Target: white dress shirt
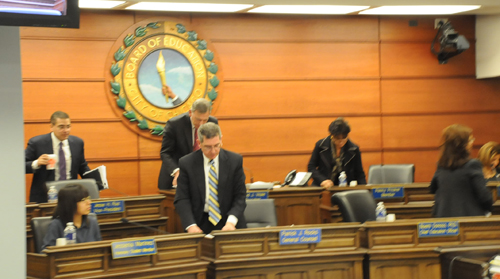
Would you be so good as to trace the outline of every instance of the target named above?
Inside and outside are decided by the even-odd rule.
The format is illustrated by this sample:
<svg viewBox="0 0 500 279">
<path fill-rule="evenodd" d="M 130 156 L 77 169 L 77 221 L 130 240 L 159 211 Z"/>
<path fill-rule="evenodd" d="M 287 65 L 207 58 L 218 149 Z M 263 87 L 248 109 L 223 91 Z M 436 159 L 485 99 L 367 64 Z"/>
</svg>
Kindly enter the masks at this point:
<svg viewBox="0 0 500 279">
<path fill-rule="evenodd" d="M 55 169 L 55 181 L 58 181 L 60 177 L 59 164 L 60 160 L 59 155 L 59 145 L 61 141 L 55 136 L 53 132 L 51 134 L 53 153 L 54 154 L 56 155 L 57 161 Z M 63 145 L 62 148 L 65 154 L 66 166 L 66 177 L 67 179 L 71 179 L 71 164 L 72 160 L 71 153 L 68 141 L 67 139 L 62 141 Z M 35 170 L 41 168 L 38 164 L 38 160 L 34 160 L 32 164 L 32 168 Z"/>
</svg>

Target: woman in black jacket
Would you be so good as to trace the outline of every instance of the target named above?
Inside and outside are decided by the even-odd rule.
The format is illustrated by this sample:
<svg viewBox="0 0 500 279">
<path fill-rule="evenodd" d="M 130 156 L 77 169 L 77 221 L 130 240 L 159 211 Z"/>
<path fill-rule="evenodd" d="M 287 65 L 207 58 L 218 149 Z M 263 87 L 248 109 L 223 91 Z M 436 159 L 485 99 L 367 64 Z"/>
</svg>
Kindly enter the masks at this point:
<svg viewBox="0 0 500 279">
<path fill-rule="evenodd" d="M 440 217 L 479 216 L 488 214 L 491 211 L 493 202 L 491 193 L 487 188 L 483 174 L 481 162 L 475 159 L 470 159 L 470 153 L 474 140 L 471 129 L 462 125 L 454 124 L 444 129 L 441 141 L 441 153 L 438 162 L 438 166 L 430 185 L 430 191 L 435 194 L 435 202 L 433 210 L 433 216 Z"/>
<path fill-rule="evenodd" d="M 366 177 L 362 166 L 361 153 L 358 146 L 349 140 L 348 135 L 350 132 L 350 128 L 348 124 L 343 118 L 339 117 L 329 125 L 330 136 L 322 139 L 317 142 L 311 156 L 308 166 L 308 171 L 312 172 L 313 184 L 321 187 L 328 188 L 334 185 L 339 185 L 339 176 L 342 171 L 345 171 L 348 185 L 352 181 L 357 181 L 357 184 L 366 184 Z"/>
</svg>

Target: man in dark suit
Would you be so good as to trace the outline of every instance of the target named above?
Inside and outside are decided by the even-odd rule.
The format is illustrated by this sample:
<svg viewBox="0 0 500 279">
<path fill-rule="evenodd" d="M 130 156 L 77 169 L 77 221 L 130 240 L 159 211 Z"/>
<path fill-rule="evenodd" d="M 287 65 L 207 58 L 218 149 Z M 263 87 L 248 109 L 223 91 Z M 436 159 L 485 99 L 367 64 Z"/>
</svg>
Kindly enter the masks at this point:
<svg viewBox="0 0 500 279">
<path fill-rule="evenodd" d="M 183 157 L 179 162 L 180 174 L 174 203 L 177 212 L 180 216 L 182 224 L 188 233 L 209 233 L 213 230 L 234 230 L 238 228 L 246 228 L 246 222 L 243 215 L 246 205 L 246 196 L 245 177 L 242 164 L 243 159 L 241 155 L 222 149 L 221 132 L 219 126 L 213 123 L 207 123 L 199 127 L 198 134 L 201 149 Z"/>
<path fill-rule="evenodd" d="M 158 180 L 158 189 L 171 189 L 173 185 L 177 185 L 177 179 L 179 175 L 178 161 L 182 157 L 190 153 L 199 149 L 199 145 L 196 144 L 197 135 L 196 130 L 203 124 L 209 122 L 218 123 L 217 118 L 210 116 L 211 110 L 211 102 L 205 99 L 198 99 L 193 104 L 190 111 L 170 119 L 165 125 L 160 155 L 161 155 L 162 163 Z"/>
<path fill-rule="evenodd" d="M 45 183 L 49 181 L 72 179 L 76 179 L 79 173 L 81 177 L 86 172 L 90 170 L 84 156 L 84 143 L 82 139 L 74 136 L 70 136 L 71 124 L 71 120 L 66 112 L 57 111 L 52 114 L 50 121 L 51 123 L 51 133 L 37 136 L 30 139 L 25 150 L 25 165 L 26 173 L 34 173 L 30 193 L 30 202 L 35 202 L 40 203 L 47 202 L 47 191 Z M 49 162 L 49 154 L 54 154 L 57 162 L 54 169 L 46 169 Z"/>
</svg>

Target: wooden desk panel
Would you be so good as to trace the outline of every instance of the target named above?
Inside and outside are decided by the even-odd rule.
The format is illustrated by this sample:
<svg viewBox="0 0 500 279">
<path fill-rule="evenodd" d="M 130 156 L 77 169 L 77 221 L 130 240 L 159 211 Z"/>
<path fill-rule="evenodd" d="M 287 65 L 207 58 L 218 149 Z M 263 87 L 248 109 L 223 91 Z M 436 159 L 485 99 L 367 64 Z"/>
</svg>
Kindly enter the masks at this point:
<svg viewBox="0 0 500 279">
<path fill-rule="evenodd" d="M 93 201 L 97 202 L 123 200 L 125 209 L 124 212 L 108 214 L 97 215 L 103 240 L 107 240 L 138 236 L 148 236 L 160 234 L 158 232 L 135 226 L 131 224 L 125 224 L 121 222 L 121 218 L 126 218 L 131 221 L 139 223 L 143 225 L 152 227 L 163 231 L 167 231 L 168 217 L 164 216 L 165 211 L 163 207 L 165 195 L 148 195 L 146 196 L 134 196 L 119 198 L 104 198 Z M 33 235 L 30 222 L 35 217 L 52 216 L 56 205 L 51 203 L 44 203 L 40 204 L 26 204 L 27 240 L 27 252 L 35 252 L 34 245 Z"/>
<path fill-rule="evenodd" d="M 377 199 L 377 201 L 383 201 L 386 207 L 388 214 L 396 214 L 396 219 L 411 219 L 432 218 L 432 208 L 434 201 L 434 195 L 429 192 L 429 183 L 414 183 L 410 184 L 383 184 L 366 186 L 362 185 L 354 187 L 333 187 L 326 191 L 322 192 L 320 211 L 321 209 L 321 223 L 333 223 L 342 221 L 342 217 L 337 206 L 332 206 L 331 201 L 331 196 L 336 193 L 344 191 L 357 190 L 368 190 L 371 192 L 373 188 L 396 187 L 404 187 L 404 197 L 393 199 Z M 491 192 L 494 203 L 493 215 L 500 214 L 500 200 L 498 200 L 497 193 L 500 183 L 496 182 L 489 182 L 487 186 Z"/>
<path fill-rule="evenodd" d="M 111 242 L 107 241 L 94 242 L 56 247 L 48 247 L 45 254 L 27 253 L 27 270 L 28 278 L 114 278 L 118 279 L 129 278 L 143 278 L 200 279 L 205 278 L 208 262 L 201 259 L 201 246 L 202 234 L 179 234 L 153 237 L 156 238 L 157 254 L 153 255 L 119 259 L 112 259 Z"/>
<path fill-rule="evenodd" d="M 401 220 L 392 223 L 372 221 L 364 223 L 363 227 L 366 232 L 368 255 L 368 262 L 370 279 L 412 278 L 417 279 L 441 279 L 441 267 L 438 254 L 432 251 L 438 246 L 477 245 L 483 245 L 500 244 L 500 217 L 468 217 L 466 218 L 444 218 Z M 459 220 L 459 235 L 455 236 L 418 238 L 418 222 Z"/>
<path fill-rule="evenodd" d="M 311 279 L 342 278 L 363 278 L 362 263 L 366 249 L 361 248 L 361 225 L 355 223 L 347 225 L 334 224 L 313 226 L 309 225 L 293 226 L 297 229 L 310 228 L 322 228 L 322 241 L 316 244 L 279 245 L 279 231 L 290 227 L 279 227 L 260 229 L 244 229 L 231 232 L 212 231 L 213 238 L 203 240 L 203 258 L 212 262 L 209 269 L 207 278 L 225 279 L 238 278 L 307 278 Z"/>
<path fill-rule="evenodd" d="M 269 191 L 269 198 L 275 200 L 276 212 L 279 226 L 289 225 L 316 224 L 321 223 L 320 212 L 320 201 L 322 188 L 318 187 L 285 187 L 281 188 L 275 189 Z M 167 229 L 169 233 L 177 233 L 184 232 L 184 229 L 181 224 L 180 218 L 175 211 L 174 201 L 175 195 L 175 189 L 170 190 L 159 190 L 160 194 L 166 195 L 163 206 L 166 214 L 169 218 Z M 255 192 L 252 190 L 248 192 Z"/>
</svg>

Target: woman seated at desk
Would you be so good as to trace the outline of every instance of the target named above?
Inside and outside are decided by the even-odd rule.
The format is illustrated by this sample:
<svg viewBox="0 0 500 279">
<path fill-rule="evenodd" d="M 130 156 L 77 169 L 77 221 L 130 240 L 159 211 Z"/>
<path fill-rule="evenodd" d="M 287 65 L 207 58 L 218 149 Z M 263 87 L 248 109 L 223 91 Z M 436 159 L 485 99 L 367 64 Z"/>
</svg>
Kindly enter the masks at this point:
<svg viewBox="0 0 500 279">
<path fill-rule="evenodd" d="M 478 154 L 478 160 L 482 163 L 483 167 L 483 171 L 484 177 L 487 181 L 487 182 L 494 181 L 500 182 L 500 176 L 497 172 L 497 168 L 499 164 L 500 158 L 500 145 L 495 142 L 488 142 L 481 147 Z"/>
<path fill-rule="evenodd" d="M 444 128 L 441 141 L 441 153 L 438 162 L 438 166 L 430 185 L 430 191 L 435 194 L 435 203 L 433 209 L 433 216 L 438 217 L 483 216 L 491 212 L 493 202 L 491 193 L 486 186 L 486 180 L 484 179 L 481 162 L 475 159 L 470 159 L 470 153 L 474 140 L 471 129 L 461 125 L 455 124 Z"/>
<path fill-rule="evenodd" d="M 342 171 L 345 171 L 348 185 L 352 181 L 357 181 L 357 184 L 366 184 L 366 177 L 362 165 L 361 154 L 358 146 L 349 140 L 348 135 L 350 132 L 350 127 L 347 122 L 341 116 L 330 124 L 329 129 L 330 135 L 322 139 L 317 142 L 311 156 L 308 166 L 308 172 L 312 172 L 313 181 L 313 185 L 317 185 L 326 188 L 328 188 L 334 185 L 339 185 L 339 176 Z"/>
<path fill-rule="evenodd" d="M 91 208 L 91 201 L 88 191 L 80 185 L 67 185 L 58 192 L 58 203 L 53 215 L 53 219 L 49 225 L 47 232 L 43 240 L 42 250 L 49 246 L 55 246 L 57 238 L 64 238 L 64 230 L 68 222 L 73 222 L 76 229 L 76 242 L 79 243 L 97 241 L 102 240 L 98 223 L 96 218 L 88 218 Z"/>
</svg>

